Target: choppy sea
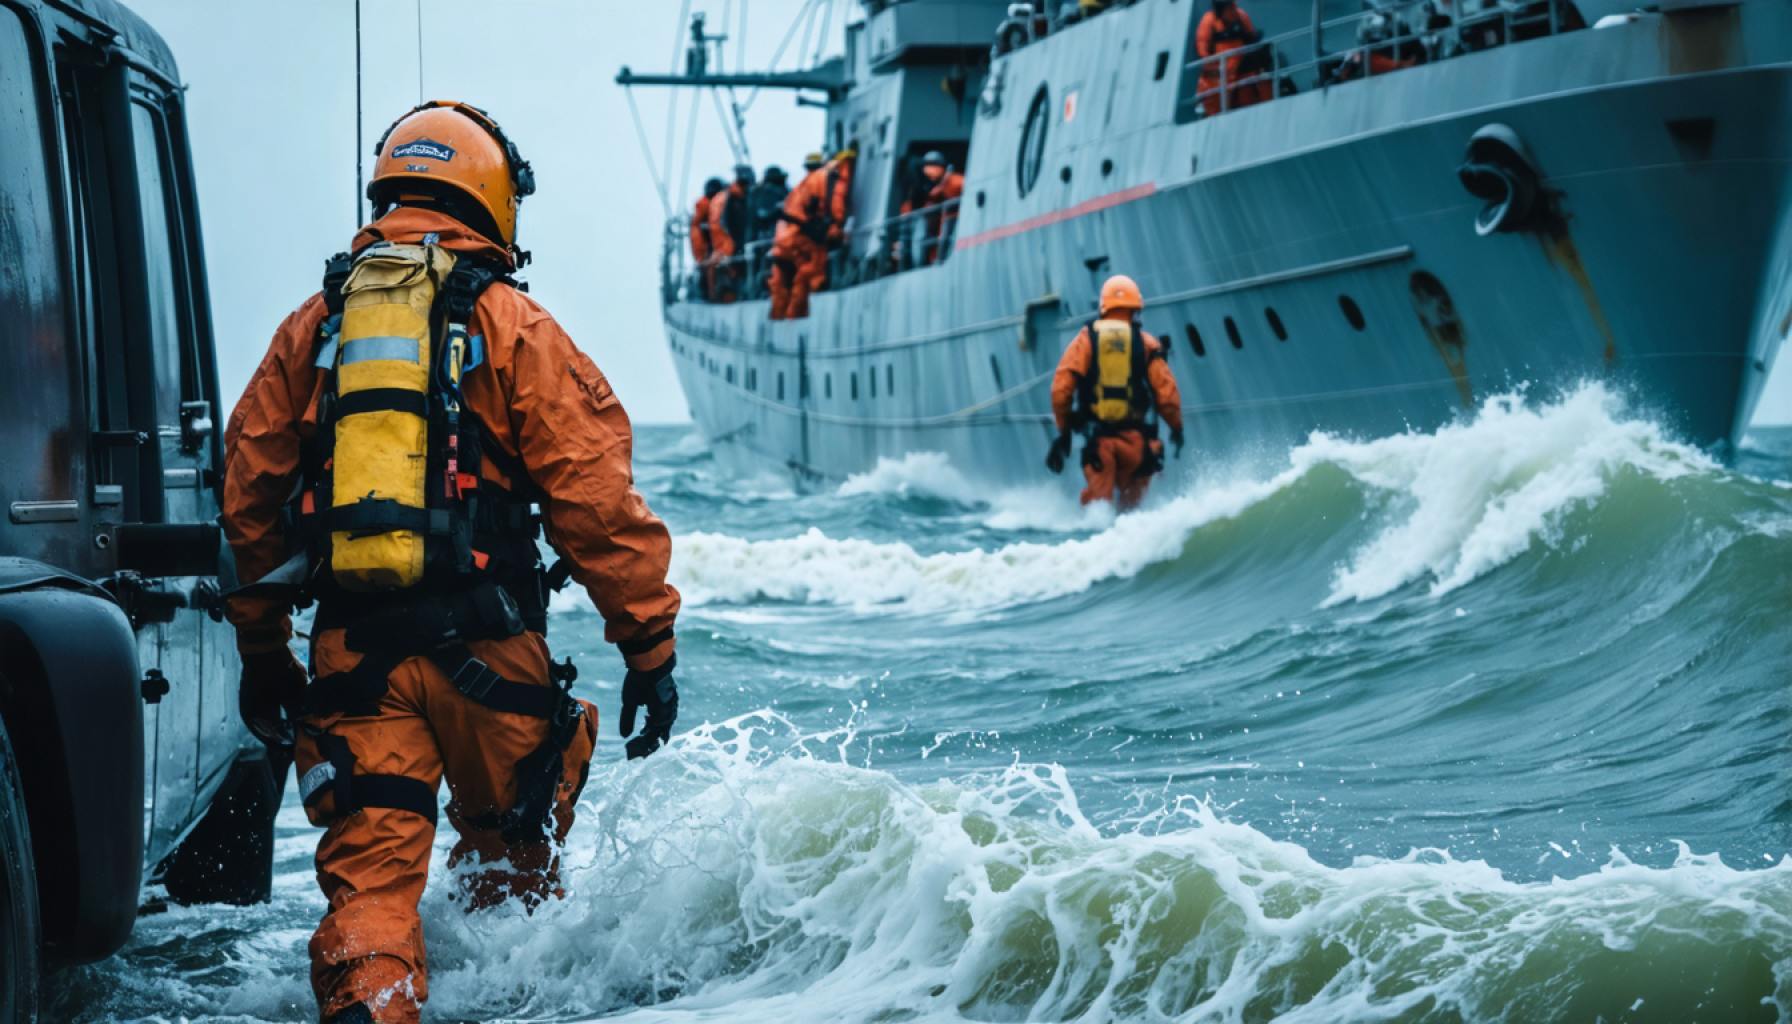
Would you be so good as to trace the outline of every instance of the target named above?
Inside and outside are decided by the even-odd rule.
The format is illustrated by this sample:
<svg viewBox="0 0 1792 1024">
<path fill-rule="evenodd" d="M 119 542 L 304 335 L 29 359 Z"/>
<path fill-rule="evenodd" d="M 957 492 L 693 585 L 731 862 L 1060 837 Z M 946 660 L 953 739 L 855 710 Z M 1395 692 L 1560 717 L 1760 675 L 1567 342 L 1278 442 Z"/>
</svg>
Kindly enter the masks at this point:
<svg viewBox="0 0 1792 1024">
<path fill-rule="evenodd" d="M 1513 1021 L 1792 1021 L 1792 428 L 1757 431 L 1728 466 L 1684 445 L 1596 385 L 1560 397 L 1501 397 L 1439 431 L 1369 439 L 1320 436 L 1260 464 L 1202 466 L 1189 486 L 1124 517 L 1081 510 L 1060 487 L 991 492 L 935 455 L 915 454 L 816 494 L 725 476 L 689 428 L 641 429 L 636 454 L 640 487 L 676 533 L 674 576 L 688 600 L 680 628 L 681 738 L 648 762 L 625 763 L 613 734 L 620 666 L 586 600 L 565 595 L 550 641 L 579 662 L 607 735 L 565 855 L 567 896 L 529 916 L 516 905 L 464 914 L 438 838 L 437 880 L 424 900 L 434 1021 Z M 279 824 L 275 901 L 255 908 L 178 908 L 143 917 L 123 954 L 53 982 L 49 1020 L 314 1020 L 304 946 L 323 904 L 311 877 L 315 839 L 289 791 Z"/>
</svg>

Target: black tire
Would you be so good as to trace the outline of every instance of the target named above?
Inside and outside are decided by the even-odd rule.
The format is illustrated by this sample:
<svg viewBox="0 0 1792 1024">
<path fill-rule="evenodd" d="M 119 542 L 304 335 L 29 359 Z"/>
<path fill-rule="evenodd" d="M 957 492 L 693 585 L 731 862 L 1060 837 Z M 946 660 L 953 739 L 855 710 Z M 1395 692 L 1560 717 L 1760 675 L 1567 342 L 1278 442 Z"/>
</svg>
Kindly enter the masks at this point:
<svg viewBox="0 0 1792 1024">
<path fill-rule="evenodd" d="M 284 760 L 276 773 L 265 750 L 242 754 L 199 824 L 164 863 L 162 879 L 173 902 L 186 905 L 206 903 L 250 905 L 270 900 L 273 869 L 274 820 L 280 805 L 286 772 Z"/>
<path fill-rule="evenodd" d="M 0 723 L 0 1022 L 7 1024 L 36 1020 L 41 964 L 41 929 L 35 870 L 24 794 L 13 749 L 4 725 Z"/>
</svg>

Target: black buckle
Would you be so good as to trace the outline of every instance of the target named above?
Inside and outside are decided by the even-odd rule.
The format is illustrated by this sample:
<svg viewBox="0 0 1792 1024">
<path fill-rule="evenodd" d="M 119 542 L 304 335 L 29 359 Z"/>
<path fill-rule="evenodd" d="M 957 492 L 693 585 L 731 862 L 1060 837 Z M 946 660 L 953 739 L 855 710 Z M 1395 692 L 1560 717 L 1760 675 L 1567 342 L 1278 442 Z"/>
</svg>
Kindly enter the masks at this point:
<svg viewBox="0 0 1792 1024">
<path fill-rule="evenodd" d="M 467 697 L 477 702 L 482 702 L 498 682 L 502 681 L 502 677 L 485 663 L 477 658 L 469 657 L 455 672 L 451 679 L 457 690 Z"/>
</svg>

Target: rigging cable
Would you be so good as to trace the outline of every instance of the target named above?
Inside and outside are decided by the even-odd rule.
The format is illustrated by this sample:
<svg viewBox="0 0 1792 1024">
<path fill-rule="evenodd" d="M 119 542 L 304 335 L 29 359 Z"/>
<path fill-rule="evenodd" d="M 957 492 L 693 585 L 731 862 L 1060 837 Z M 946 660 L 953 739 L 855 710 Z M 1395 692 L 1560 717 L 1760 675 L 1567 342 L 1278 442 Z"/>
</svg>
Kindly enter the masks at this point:
<svg viewBox="0 0 1792 1024">
<path fill-rule="evenodd" d="M 822 56 L 826 49 L 836 6 L 838 0 L 823 0 L 824 10 L 821 32 L 817 38 L 814 54 L 810 62 L 811 66 L 820 65 Z"/>
<path fill-rule="evenodd" d="M 624 89 L 641 148 L 643 157 L 647 164 L 660 200 L 664 214 L 669 217 L 673 214 L 666 184 L 656 164 L 641 116 L 638 109 L 631 86 Z"/>
<path fill-rule="evenodd" d="M 725 136 L 736 164 L 747 163 L 746 154 L 743 153 L 744 139 L 737 139 L 731 120 L 723 108 L 719 89 L 712 87 L 709 91 L 713 101 L 718 118 L 723 128 Z"/>
<path fill-rule="evenodd" d="M 415 9 L 417 57 L 417 101 L 420 106 L 424 101 L 424 65 L 422 0 L 416 0 Z"/>
<path fill-rule="evenodd" d="M 804 5 L 792 21 L 784 37 L 774 52 L 767 72 L 776 72 L 781 59 L 795 37 L 797 30 L 804 22 L 804 17 L 815 0 L 804 0 Z M 750 109 L 761 91 L 761 87 L 755 86 L 749 95 L 742 109 Z"/>
<path fill-rule="evenodd" d="M 363 223 L 363 213 L 362 198 L 364 194 L 363 117 L 361 0 L 355 0 L 354 6 L 355 28 L 355 42 L 356 102 L 354 147 L 356 155 L 357 173 L 355 195 L 354 227 L 358 231 Z"/>
<path fill-rule="evenodd" d="M 678 90 L 667 90 L 666 127 L 664 146 L 664 159 L 667 176 L 671 174 L 675 153 L 674 145 L 677 114 Z M 675 23 L 672 52 L 668 65 L 669 73 L 678 74 L 678 60 L 683 29 L 687 22 L 691 0 L 683 0 L 678 19 Z"/>
<path fill-rule="evenodd" d="M 691 165 L 694 157 L 695 139 L 701 96 L 701 90 L 692 90 L 692 96 L 689 121 L 685 143 L 684 162 L 679 183 L 679 195 L 684 196 L 690 195 L 690 181 Z"/>
</svg>

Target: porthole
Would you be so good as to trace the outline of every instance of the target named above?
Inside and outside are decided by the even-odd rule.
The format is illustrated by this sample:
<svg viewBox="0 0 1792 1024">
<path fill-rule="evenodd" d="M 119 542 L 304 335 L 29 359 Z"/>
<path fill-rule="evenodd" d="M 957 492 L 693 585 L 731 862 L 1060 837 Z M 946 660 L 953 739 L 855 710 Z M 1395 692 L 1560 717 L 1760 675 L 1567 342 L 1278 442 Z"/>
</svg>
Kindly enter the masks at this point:
<svg viewBox="0 0 1792 1024">
<path fill-rule="evenodd" d="M 886 364 L 886 395 L 893 397 L 894 393 L 894 371 L 893 364 Z"/>
<path fill-rule="evenodd" d="M 1353 298 L 1347 295 L 1339 295 L 1338 304 L 1343 315 L 1352 328 L 1360 332 L 1365 329 L 1366 323 L 1363 313 Z"/>
<path fill-rule="evenodd" d="M 980 189 L 976 194 L 975 199 L 975 205 L 979 208 L 985 207 L 986 199 L 986 193 Z"/>
<path fill-rule="evenodd" d="M 1101 164 L 1100 169 L 1102 176 L 1106 177 L 1111 175 L 1114 169 L 1114 164 L 1112 159 L 1104 159 Z"/>
<path fill-rule="evenodd" d="M 1224 319 L 1225 329 L 1229 340 L 1232 346 L 1236 349 L 1243 349 L 1243 344 L 1242 337 L 1236 324 L 1233 318 L 1229 316 Z"/>
<path fill-rule="evenodd" d="M 1072 176 L 1072 172 L 1070 167 L 1067 165 L 1061 168 L 1060 177 L 1061 181 L 1066 184 L 1070 183 Z"/>
<path fill-rule="evenodd" d="M 824 373 L 824 399 L 831 399 L 832 395 L 831 380 L 831 373 Z"/>
<path fill-rule="evenodd" d="M 1161 81 L 1164 77 L 1167 71 L 1170 55 L 1168 51 L 1161 51 L 1156 55 L 1154 77 L 1154 81 Z"/>
<path fill-rule="evenodd" d="M 1048 87 L 1040 85 L 1028 109 L 1021 138 L 1017 164 L 1017 182 L 1019 193 L 1023 198 L 1033 189 L 1042 170 L 1050 107 Z"/>
<path fill-rule="evenodd" d="M 1285 326 L 1278 313 L 1271 307 L 1265 307 L 1265 316 L 1269 326 L 1276 337 L 1280 341 L 1286 341 L 1289 336 Z"/>
<path fill-rule="evenodd" d="M 878 377 L 874 367 L 868 371 L 867 376 L 869 392 L 869 396 L 873 399 L 878 398 Z"/>
<path fill-rule="evenodd" d="M 849 396 L 851 400 L 856 402 L 859 398 L 859 379 L 856 372 L 849 373 Z"/>
<path fill-rule="evenodd" d="M 1185 334 L 1191 348 L 1197 357 L 1203 357 L 1207 354 L 1203 339 L 1197 327 L 1192 323 L 1186 323 L 1185 328 Z"/>
</svg>

